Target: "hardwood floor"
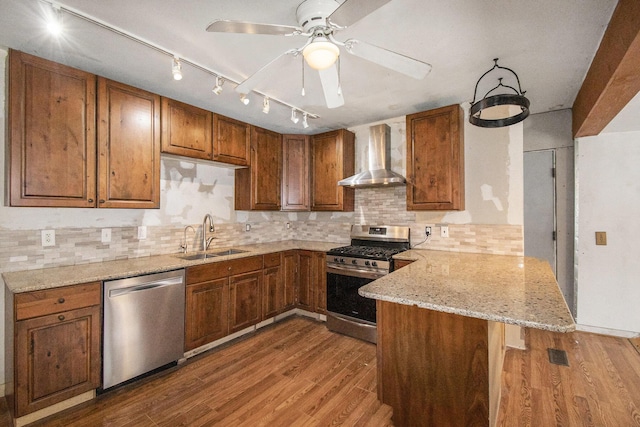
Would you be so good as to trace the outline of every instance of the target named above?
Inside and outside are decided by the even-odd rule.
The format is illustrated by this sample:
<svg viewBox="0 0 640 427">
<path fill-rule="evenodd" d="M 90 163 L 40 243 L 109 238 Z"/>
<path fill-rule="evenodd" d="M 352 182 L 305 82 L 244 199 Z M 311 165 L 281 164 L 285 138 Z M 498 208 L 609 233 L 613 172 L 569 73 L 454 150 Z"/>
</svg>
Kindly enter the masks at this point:
<svg viewBox="0 0 640 427">
<path fill-rule="evenodd" d="M 102 395 L 92 401 L 37 423 L 32 426 L 263 426 L 392 426 L 390 408 L 378 402 L 376 396 L 376 366 L 374 345 L 329 332 L 323 324 L 302 317 L 293 317 L 236 342 L 192 359 L 179 368 Z M 528 351 L 508 350 L 503 373 L 502 386 L 503 392 L 498 425 L 503 427 L 526 426 L 640 426 L 640 356 L 628 340 L 584 333 L 558 334 L 535 330 L 527 330 Z M 548 362 L 547 347 L 567 350 L 570 367 L 554 365 Z M 0 409 L 0 426 L 11 426 L 4 402 Z"/>
</svg>

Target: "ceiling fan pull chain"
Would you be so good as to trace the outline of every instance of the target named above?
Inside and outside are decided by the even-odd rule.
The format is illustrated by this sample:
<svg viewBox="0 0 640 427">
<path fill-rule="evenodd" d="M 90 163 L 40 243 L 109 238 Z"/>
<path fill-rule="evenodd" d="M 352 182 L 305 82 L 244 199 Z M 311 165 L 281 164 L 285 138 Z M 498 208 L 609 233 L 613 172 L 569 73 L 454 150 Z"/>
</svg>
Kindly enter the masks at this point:
<svg viewBox="0 0 640 427">
<path fill-rule="evenodd" d="M 305 65 L 304 67 L 305 61 L 303 56 L 301 56 L 302 72 L 302 83 L 301 96 L 303 96 L 304 97 L 306 93 L 305 90 Z"/>
</svg>

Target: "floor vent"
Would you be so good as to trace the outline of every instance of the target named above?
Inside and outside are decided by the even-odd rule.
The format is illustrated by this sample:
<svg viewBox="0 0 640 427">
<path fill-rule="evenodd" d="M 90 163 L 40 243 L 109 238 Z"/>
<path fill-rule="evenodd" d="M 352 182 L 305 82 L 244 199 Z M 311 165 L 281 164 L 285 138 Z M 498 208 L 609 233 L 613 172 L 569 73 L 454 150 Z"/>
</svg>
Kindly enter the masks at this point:
<svg viewBox="0 0 640 427">
<path fill-rule="evenodd" d="M 565 366 L 569 366 L 567 354 L 565 351 L 557 349 L 548 348 L 548 354 L 550 363 Z"/>
</svg>

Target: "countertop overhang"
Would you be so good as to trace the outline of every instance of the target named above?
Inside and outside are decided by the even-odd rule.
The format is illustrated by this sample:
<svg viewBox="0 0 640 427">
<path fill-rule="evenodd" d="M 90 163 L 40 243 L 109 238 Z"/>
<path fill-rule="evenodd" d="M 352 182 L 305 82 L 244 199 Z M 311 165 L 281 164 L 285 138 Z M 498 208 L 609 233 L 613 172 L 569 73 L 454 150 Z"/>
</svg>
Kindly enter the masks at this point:
<svg viewBox="0 0 640 427">
<path fill-rule="evenodd" d="M 401 304 L 417 306 L 423 308 L 520 326 L 559 332 L 570 332 L 575 330 L 575 322 L 564 299 L 550 266 L 546 261 L 530 257 L 460 253 L 426 250 L 410 250 L 395 256 L 395 259 L 410 260 L 414 262 L 361 288 L 358 292 L 364 297 Z"/>
</svg>

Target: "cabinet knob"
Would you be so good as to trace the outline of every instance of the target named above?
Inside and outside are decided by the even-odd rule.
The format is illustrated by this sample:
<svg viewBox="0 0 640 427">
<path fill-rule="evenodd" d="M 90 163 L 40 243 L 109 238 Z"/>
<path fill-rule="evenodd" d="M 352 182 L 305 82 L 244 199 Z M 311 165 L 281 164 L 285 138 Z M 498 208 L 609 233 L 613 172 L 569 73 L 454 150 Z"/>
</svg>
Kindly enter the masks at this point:
<svg viewBox="0 0 640 427">
<path fill-rule="evenodd" d="M 99 202 L 99 203 L 104 204 L 105 202 L 105 200 L 104 199 L 100 199 Z"/>
<path fill-rule="evenodd" d="M 228 267 L 228 271 L 231 271 L 232 268 L 230 267 Z"/>
<path fill-rule="evenodd" d="M 65 301 L 66 300 L 62 297 L 58 299 L 58 303 L 61 304 L 63 304 Z"/>
<path fill-rule="evenodd" d="M 61 321 L 65 320 L 65 316 L 64 315 L 60 315 L 59 314 L 58 319 Z"/>
<path fill-rule="evenodd" d="M 93 203 L 94 201 L 94 199 L 90 199 L 92 198 L 88 199 L 89 204 L 90 203 Z"/>
</svg>

